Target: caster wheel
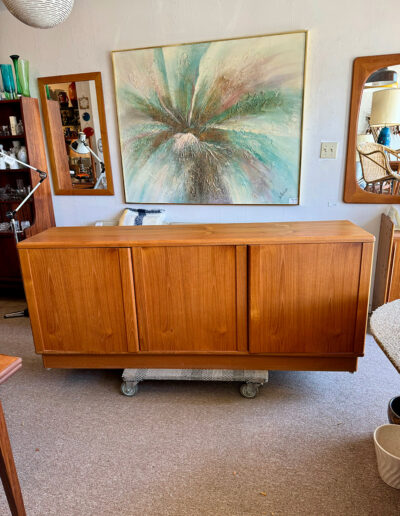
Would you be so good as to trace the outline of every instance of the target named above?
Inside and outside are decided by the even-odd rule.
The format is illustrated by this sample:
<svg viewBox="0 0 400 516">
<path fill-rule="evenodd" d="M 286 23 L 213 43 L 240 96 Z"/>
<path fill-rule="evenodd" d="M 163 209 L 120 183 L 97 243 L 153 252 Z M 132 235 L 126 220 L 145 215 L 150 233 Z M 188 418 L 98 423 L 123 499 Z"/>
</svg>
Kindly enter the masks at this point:
<svg viewBox="0 0 400 516">
<path fill-rule="evenodd" d="M 256 384 L 248 383 L 243 383 L 240 387 L 240 393 L 243 397 L 248 398 L 255 398 L 257 394 L 259 389 L 257 385 Z"/>
<path fill-rule="evenodd" d="M 138 391 L 138 385 L 131 382 L 123 382 L 121 385 L 121 392 L 123 395 L 131 397 L 136 395 Z"/>
</svg>

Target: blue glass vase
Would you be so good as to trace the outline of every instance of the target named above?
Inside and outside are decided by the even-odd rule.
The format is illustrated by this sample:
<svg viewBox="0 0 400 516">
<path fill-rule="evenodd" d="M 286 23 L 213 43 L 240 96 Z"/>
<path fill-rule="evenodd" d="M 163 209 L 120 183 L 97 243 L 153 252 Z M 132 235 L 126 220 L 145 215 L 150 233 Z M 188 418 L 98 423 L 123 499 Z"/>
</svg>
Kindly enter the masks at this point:
<svg viewBox="0 0 400 516">
<path fill-rule="evenodd" d="M 12 70 L 12 66 L 9 64 L 0 64 L 1 74 L 6 97 L 8 99 L 12 99 L 17 98 Z"/>
<path fill-rule="evenodd" d="M 390 147 L 391 137 L 391 135 L 389 127 L 383 127 L 380 132 L 379 134 L 377 143 L 378 143 L 385 146 Z"/>
</svg>

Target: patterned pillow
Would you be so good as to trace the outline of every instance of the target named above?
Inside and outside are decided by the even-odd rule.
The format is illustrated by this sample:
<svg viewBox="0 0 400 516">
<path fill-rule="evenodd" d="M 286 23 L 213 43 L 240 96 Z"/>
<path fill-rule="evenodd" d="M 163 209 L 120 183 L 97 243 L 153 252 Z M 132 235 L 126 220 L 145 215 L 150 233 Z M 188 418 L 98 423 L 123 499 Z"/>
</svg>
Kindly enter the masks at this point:
<svg viewBox="0 0 400 516">
<path fill-rule="evenodd" d="M 144 225 L 160 225 L 164 224 L 165 216 L 165 210 L 161 209 L 157 210 L 137 209 L 126 208 L 123 212 L 119 220 L 118 224 L 119 226 Z"/>
</svg>

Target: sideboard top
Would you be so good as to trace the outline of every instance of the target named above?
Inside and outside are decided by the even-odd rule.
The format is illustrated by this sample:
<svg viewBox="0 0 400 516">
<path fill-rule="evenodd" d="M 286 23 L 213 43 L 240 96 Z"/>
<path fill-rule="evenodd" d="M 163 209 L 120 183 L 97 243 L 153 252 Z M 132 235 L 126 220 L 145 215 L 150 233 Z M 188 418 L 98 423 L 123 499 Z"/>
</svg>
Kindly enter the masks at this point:
<svg viewBox="0 0 400 516">
<path fill-rule="evenodd" d="M 200 245 L 247 245 L 252 244 L 346 242 L 373 242 L 375 237 L 358 226 L 348 221 L 322 221 L 267 223 L 196 224 L 184 225 L 132 226 L 110 226 L 54 227 L 25 240 L 18 244 L 19 249 L 36 248 L 106 247 L 157 246 Z"/>
</svg>

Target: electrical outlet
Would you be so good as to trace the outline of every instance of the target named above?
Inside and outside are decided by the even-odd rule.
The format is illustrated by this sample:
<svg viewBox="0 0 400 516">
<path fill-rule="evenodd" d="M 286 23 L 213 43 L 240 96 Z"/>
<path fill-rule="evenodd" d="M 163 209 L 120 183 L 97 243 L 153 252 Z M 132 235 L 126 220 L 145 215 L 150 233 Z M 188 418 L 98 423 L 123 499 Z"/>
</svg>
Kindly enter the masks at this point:
<svg viewBox="0 0 400 516">
<path fill-rule="evenodd" d="M 323 159 L 336 159 L 337 155 L 337 149 L 338 143 L 336 142 L 321 142 L 320 154 L 320 158 Z"/>
</svg>

